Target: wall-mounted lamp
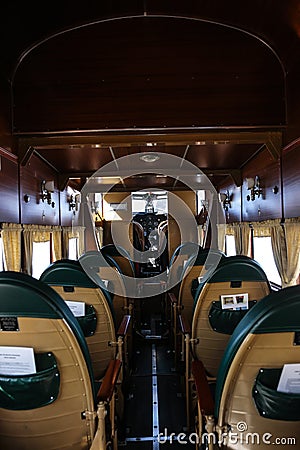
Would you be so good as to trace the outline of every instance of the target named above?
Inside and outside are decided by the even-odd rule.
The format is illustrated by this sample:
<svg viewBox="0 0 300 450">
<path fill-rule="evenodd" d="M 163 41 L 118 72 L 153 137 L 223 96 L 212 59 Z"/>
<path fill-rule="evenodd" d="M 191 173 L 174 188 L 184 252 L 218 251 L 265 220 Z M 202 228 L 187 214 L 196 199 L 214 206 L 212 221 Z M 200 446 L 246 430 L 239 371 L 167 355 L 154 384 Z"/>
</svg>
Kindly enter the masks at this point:
<svg viewBox="0 0 300 450">
<path fill-rule="evenodd" d="M 68 199 L 69 206 L 69 210 L 74 212 L 78 210 L 78 204 L 80 200 L 79 199 L 79 194 L 75 195 L 73 194 L 72 193 Z"/>
<path fill-rule="evenodd" d="M 53 209 L 55 207 L 55 203 L 56 202 L 52 201 L 52 194 L 54 191 L 54 182 L 53 180 L 47 181 L 43 180 L 41 183 L 41 198 L 43 202 L 47 201 L 48 204 L 52 206 Z"/>
<path fill-rule="evenodd" d="M 250 200 L 254 201 L 256 196 L 259 198 L 262 195 L 263 191 L 260 185 L 260 180 L 258 176 L 255 176 L 255 178 L 248 178 L 246 179 L 247 183 L 247 189 L 250 190 L 250 195 L 247 195 L 247 201 L 251 201 Z"/>
<path fill-rule="evenodd" d="M 223 205 L 224 210 L 227 212 L 229 207 L 230 209 L 231 207 L 231 198 L 232 196 L 230 195 L 228 190 L 227 189 L 226 193 L 219 193 L 219 200 Z"/>
</svg>

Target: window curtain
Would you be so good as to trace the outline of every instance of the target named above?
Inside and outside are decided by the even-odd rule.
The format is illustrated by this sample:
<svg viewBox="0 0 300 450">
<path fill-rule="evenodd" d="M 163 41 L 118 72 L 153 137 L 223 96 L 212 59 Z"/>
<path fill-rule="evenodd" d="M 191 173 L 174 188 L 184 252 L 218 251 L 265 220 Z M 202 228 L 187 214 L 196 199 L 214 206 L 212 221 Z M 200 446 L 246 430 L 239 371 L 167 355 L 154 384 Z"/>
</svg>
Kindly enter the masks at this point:
<svg viewBox="0 0 300 450">
<path fill-rule="evenodd" d="M 271 230 L 273 226 L 281 225 L 280 224 L 280 220 L 278 219 L 276 220 L 271 220 L 259 222 L 252 222 L 253 234 L 254 237 L 270 237 L 271 235 Z"/>
<path fill-rule="evenodd" d="M 203 247 L 204 239 L 204 234 L 202 225 L 198 225 L 197 227 L 198 241 L 199 245 Z"/>
<path fill-rule="evenodd" d="M 225 252 L 225 244 L 226 228 L 226 224 L 217 224 L 218 240 L 218 248 L 221 252 Z"/>
<path fill-rule="evenodd" d="M 25 272 L 31 275 L 32 273 L 32 268 L 33 246 L 33 242 L 45 242 L 50 241 L 50 234 L 52 230 L 52 226 L 34 225 L 23 225 L 24 246 L 25 254 Z"/>
<path fill-rule="evenodd" d="M 291 286 L 296 284 L 299 275 L 300 269 L 300 223 L 299 219 L 287 219 L 283 226 L 284 233 L 285 237 L 286 249 L 286 253 L 288 257 L 286 261 L 286 265 L 284 271 L 285 280 L 284 286 L 286 287 Z"/>
<path fill-rule="evenodd" d="M 286 276 L 286 271 L 285 269 L 287 265 L 287 252 L 285 239 L 284 232 L 283 228 L 278 219 L 271 228 L 271 237 L 272 249 L 275 263 L 281 279 L 282 287 L 286 287 L 288 283 Z"/>
<path fill-rule="evenodd" d="M 281 277 L 282 287 L 288 287 L 296 284 L 300 269 L 300 220 L 297 218 L 293 219 L 287 219 L 283 225 L 279 219 L 254 223 L 253 222 L 254 237 L 271 236 L 272 249 L 276 266 L 280 276 Z"/>
<path fill-rule="evenodd" d="M 63 257 L 68 259 L 69 255 L 69 240 L 76 237 L 77 241 L 78 257 L 80 257 L 84 252 L 84 232 L 85 228 L 80 226 L 75 226 L 77 227 L 64 227 L 62 228 L 63 232 Z"/>
<path fill-rule="evenodd" d="M 265 221 L 259 222 L 253 222 L 252 224 L 254 237 L 271 237 L 272 250 L 276 267 L 280 276 L 282 286 L 286 285 L 285 273 L 285 269 L 287 258 L 285 240 L 283 228 L 282 228 L 280 219 L 276 219 L 274 220 Z"/>
<path fill-rule="evenodd" d="M 18 224 L 4 223 L 2 225 L 1 237 L 2 235 L 4 253 L 5 263 L 6 270 L 21 272 L 21 238 L 22 226 Z"/>
<path fill-rule="evenodd" d="M 62 257 L 62 228 L 59 226 L 52 226 L 52 231 L 51 229 L 52 237 L 52 245 L 53 257 L 53 261 L 60 260 Z"/>
<path fill-rule="evenodd" d="M 250 256 L 250 244 L 251 230 L 249 224 L 250 223 L 235 223 L 237 224 L 232 224 L 233 233 L 235 241 L 236 251 L 236 255 L 241 255 Z"/>
</svg>

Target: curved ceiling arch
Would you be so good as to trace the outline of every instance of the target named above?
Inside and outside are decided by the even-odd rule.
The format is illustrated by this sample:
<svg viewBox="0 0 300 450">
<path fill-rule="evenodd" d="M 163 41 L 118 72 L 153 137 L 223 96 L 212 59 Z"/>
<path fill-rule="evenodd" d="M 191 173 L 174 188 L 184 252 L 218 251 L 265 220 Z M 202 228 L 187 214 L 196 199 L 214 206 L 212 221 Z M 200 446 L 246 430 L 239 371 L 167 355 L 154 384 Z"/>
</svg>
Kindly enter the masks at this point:
<svg viewBox="0 0 300 450">
<path fill-rule="evenodd" d="M 285 124 L 285 93 L 283 65 L 274 50 L 261 39 L 246 31 L 227 25 L 191 17 L 146 15 L 148 16 L 129 16 L 96 21 L 59 32 L 30 47 L 20 58 L 14 73 L 13 84 L 14 106 L 14 131 L 18 133 L 55 131 L 173 127 L 217 128 L 227 126 L 279 126 Z M 36 110 L 29 116 L 27 107 L 30 102 L 34 104 Z"/>
<path fill-rule="evenodd" d="M 145 15 L 133 15 L 125 16 L 125 15 L 91 21 L 75 26 L 71 26 L 56 32 L 34 43 L 24 50 L 17 60 L 14 68 L 13 69 L 11 80 L 13 85 L 15 75 L 20 65 L 27 56 L 34 50 L 48 41 L 58 36 L 66 34 L 73 31 L 103 23 L 129 19 L 145 17 Z M 264 45 L 274 54 L 281 66 L 284 73 L 286 72 L 283 62 L 276 51 L 270 43 L 269 43 L 260 36 L 254 33 L 240 27 L 217 21 L 215 21 L 198 17 L 166 14 L 147 14 L 146 17 L 154 17 L 169 18 L 189 20 L 208 23 L 220 26 L 229 29 L 233 29 L 242 33 L 248 35 L 257 40 Z"/>
</svg>

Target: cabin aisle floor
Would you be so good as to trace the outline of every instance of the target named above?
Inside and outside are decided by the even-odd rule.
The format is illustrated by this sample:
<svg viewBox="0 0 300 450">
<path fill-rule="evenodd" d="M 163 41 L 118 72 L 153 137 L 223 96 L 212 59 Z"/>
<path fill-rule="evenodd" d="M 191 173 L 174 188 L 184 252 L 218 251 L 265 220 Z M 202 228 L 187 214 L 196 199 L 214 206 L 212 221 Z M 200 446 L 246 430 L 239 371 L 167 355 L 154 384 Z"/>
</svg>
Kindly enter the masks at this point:
<svg viewBox="0 0 300 450">
<path fill-rule="evenodd" d="M 124 441 L 120 442 L 119 448 L 146 450 L 173 449 L 185 448 L 186 450 L 195 449 L 195 445 L 189 444 L 181 444 L 177 442 L 162 442 L 165 435 L 185 433 L 186 429 L 185 398 L 183 392 L 183 377 L 174 371 L 174 362 L 173 353 L 170 347 L 166 330 L 159 317 L 152 317 L 150 325 L 144 324 L 144 329 L 136 333 L 135 345 L 134 366 L 128 381 L 125 396 L 125 414 Z M 158 443 L 158 433 L 162 433 L 160 441 Z"/>
</svg>

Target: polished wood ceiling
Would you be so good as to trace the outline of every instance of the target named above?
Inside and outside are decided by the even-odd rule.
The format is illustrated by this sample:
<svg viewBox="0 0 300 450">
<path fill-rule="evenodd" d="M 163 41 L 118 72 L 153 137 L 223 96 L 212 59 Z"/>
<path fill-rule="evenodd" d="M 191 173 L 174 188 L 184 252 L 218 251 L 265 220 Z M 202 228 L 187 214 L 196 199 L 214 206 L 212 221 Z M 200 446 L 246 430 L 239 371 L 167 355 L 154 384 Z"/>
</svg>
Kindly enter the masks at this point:
<svg viewBox="0 0 300 450">
<path fill-rule="evenodd" d="M 70 179 L 78 180 L 77 185 L 104 165 L 128 154 L 156 151 L 169 153 L 187 159 L 205 172 L 217 187 L 230 175 L 237 186 L 241 182 L 239 172 L 257 153 L 267 148 L 275 160 L 279 156 L 286 123 L 286 76 L 296 63 L 300 54 L 300 0 L 256 0 L 241 2 L 236 0 L 160 1 L 148 0 L 119 2 L 101 1 L 85 7 L 69 1 L 53 2 L 46 4 L 13 0 L 2 6 L 0 54 L 1 61 L 0 76 L 11 83 L 12 112 L 10 120 L 18 154 L 21 164 L 26 165 L 33 151 L 57 171 L 62 189 Z M 143 183 L 172 188 L 173 180 L 149 176 Z M 119 187 L 132 190 L 142 187 L 140 178 L 136 177 Z"/>
</svg>

